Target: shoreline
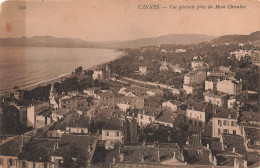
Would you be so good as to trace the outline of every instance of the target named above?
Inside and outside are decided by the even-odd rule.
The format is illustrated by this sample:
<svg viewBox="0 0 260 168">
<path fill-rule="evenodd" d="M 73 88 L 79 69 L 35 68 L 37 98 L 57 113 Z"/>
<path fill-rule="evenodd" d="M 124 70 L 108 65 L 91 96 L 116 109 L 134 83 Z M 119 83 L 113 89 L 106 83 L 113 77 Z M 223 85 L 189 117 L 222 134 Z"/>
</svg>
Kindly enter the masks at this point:
<svg viewBox="0 0 260 168">
<path fill-rule="evenodd" d="M 48 80 L 41 81 L 37 81 L 30 83 L 18 86 L 20 89 L 25 90 L 32 90 L 38 87 L 43 86 L 47 86 L 48 84 L 57 83 L 57 82 L 59 83 L 63 81 L 63 80 L 72 76 L 74 74 L 68 73 L 64 74 L 62 74 L 55 78 Z M 96 65 L 92 66 L 88 68 L 84 68 L 83 66 L 83 70 L 87 71 L 88 70 L 94 70 L 103 65 L 108 64 L 120 58 L 125 56 L 127 54 L 123 51 L 114 50 L 114 52 L 120 52 L 120 54 L 111 60 L 107 61 L 105 61 Z M 9 90 L 5 90 L 0 91 L 0 96 L 2 96 L 6 93 L 4 92 L 12 93 L 14 93 L 13 92 L 12 88 L 9 92 Z"/>
</svg>

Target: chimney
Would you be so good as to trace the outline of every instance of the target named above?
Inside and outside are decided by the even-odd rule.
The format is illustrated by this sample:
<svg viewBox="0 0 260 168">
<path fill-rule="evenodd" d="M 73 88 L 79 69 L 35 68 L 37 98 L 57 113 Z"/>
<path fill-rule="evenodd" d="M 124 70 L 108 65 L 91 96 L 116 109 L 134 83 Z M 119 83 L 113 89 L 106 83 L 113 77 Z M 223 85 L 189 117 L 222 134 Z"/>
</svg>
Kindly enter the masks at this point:
<svg viewBox="0 0 260 168">
<path fill-rule="evenodd" d="M 215 156 L 213 158 L 213 162 L 214 166 L 217 166 L 217 160 Z"/>
<path fill-rule="evenodd" d="M 234 146 L 232 149 L 233 154 L 234 153 L 236 153 L 235 148 Z"/>
<path fill-rule="evenodd" d="M 120 153 L 119 157 L 121 158 L 119 158 L 121 163 L 122 162 L 124 161 L 124 154 L 122 153 Z"/>
<path fill-rule="evenodd" d="M 239 163 L 237 158 L 235 158 L 234 161 L 234 168 L 239 168 Z"/>
<path fill-rule="evenodd" d="M 143 116 L 145 114 L 145 110 L 143 110 Z"/>
<path fill-rule="evenodd" d="M 181 161 L 183 161 L 184 163 L 185 159 L 183 153 L 183 149 L 181 152 Z"/>
<path fill-rule="evenodd" d="M 23 135 L 21 136 L 22 140 L 20 148 L 20 153 L 24 152 L 23 151 L 24 143 L 24 136 Z"/>
<path fill-rule="evenodd" d="M 114 156 L 113 159 L 113 163 L 116 163 L 116 160 Z"/>
<path fill-rule="evenodd" d="M 224 151 L 224 149 L 223 136 L 221 132 L 220 136 L 220 140 L 222 151 Z"/>
<path fill-rule="evenodd" d="M 209 144 L 207 144 L 207 149 L 211 149 L 209 147 Z"/>
<path fill-rule="evenodd" d="M 243 167 L 246 168 L 247 168 L 247 161 L 245 159 L 243 162 Z"/>
<path fill-rule="evenodd" d="M 212 163 L 213 161 L 213 157 L 211 151 L 209 153 L 209 162 Z"/>
<path fill-rule="evenodd" d="M 160 149 L 158 145 L 158 162 L 160 162 Z"/>
<path fill-rule="evenodd" d="M 88 152 L 91 152 L 91 148 L 89 143 L 88 146 Z"/>
<path fill-rule="evenodd" d="M 55 146 L 56 144 L 56 149 L 59 149 L 59 141 L 56 141 Z"/>
</svg>

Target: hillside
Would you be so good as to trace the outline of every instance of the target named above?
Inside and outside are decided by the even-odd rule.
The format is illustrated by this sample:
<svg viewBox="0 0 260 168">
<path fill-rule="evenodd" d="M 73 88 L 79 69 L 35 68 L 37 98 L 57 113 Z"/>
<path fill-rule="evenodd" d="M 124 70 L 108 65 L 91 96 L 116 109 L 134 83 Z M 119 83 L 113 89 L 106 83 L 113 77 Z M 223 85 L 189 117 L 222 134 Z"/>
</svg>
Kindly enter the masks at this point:
<svg viewBox="0 0 260 168">
<path fill-rule="evenodd" d="M 66 38 L 58 38 L 50 36 L 37 36 L 29 38 L 24 37 L 18 38 L 5 38 L 7 39 L 0 38 L 0 46 L 3 47 L 55 47 L 88 48 L 135 48 L 148 46 L 152 46 L 164 44 L 193 44 L 197 43 L 211 40 L 215 38 L 214 36 L 203 35 L 189 34 L 178 35 L 174 34 L 172 35 L 168 35 L 150 38 L 145 38 L 133 40 L 125 41 L 105 41 L 101 42 L 85 41 L 80 39 Z"/>
<path fill-rule="evenodd" d="M 149 38 L 144 38 L 133 40 L 117 42 L 110 44 L 111 47 L 120 48 L 137 48 L 147 46 L 155 46 L 165 44 L 194 44 L 211 40 L 217 38 L 214 36 L 205 35 L 195 34 L 173 34 L 169 35 L 166 35 L 157 37 Z"/>
<path fill-rule="evenodd" d="M 228 35 L 222 36 L 213 40 L 212 41 L 212 42 L 217 44 L 226 43 L 241 43 L 256 42 L 260 40 L 260 31 L 259 31 L 252 33 L 248 35 Z"/>
</svg>

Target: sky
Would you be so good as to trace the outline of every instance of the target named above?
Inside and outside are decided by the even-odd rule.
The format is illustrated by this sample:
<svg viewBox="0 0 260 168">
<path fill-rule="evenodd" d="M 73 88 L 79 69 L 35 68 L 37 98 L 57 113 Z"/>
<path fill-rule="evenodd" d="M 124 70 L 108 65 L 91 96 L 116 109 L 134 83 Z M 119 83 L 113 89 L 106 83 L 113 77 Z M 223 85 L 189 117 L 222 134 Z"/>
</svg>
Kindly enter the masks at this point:
<svg viewBox="0 0 260 168">
<path fill-rule="evenodd" d="M 170 34 L 204 34 L 218 36 L 230 34 L 248 34 L 260 30 L 260 24 L 259 20 L 260 12 L 260 0 L 207 0 L 203 1 L 199 0 L 83 0 L 71 0 L 69 1 L 6 1 L 1 4 L 0 23 L 0 38 L 19 37 L 45 36 L 46 35 L 58 37 L 63 37 L 78 38 L 90 41 L 129 40 L 147 37 L 153 37 Z M 197 5 L 204 5 L 208 6 L 210 3 L 214 9 L 191 9 L 179 10 L 178 7 L 181 5 L 193 5 L 197 8 Z M 144 5 L 159 5 L 161 9 L 140 9 Z M 227 5 L 243 5 L 247 7 L 243 9 L 227 9 Z M 215 9 L 215 5 L 226 5 L 226 9 Z M 169 9 L 170 5 L 177 6 L 178 9 Z M 26 6 L 25 9 L 18 9 L 24 6 Z"/>
</svg>

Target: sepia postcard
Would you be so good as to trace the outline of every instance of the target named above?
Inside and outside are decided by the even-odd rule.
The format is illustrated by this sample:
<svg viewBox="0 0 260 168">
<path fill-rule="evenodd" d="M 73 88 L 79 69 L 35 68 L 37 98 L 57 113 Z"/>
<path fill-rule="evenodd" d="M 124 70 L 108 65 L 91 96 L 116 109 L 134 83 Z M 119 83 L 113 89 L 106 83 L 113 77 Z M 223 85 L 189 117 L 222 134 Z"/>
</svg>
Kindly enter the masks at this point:
<svg viewBox="0 0 260 168">
<path fill-rule="evenodd" d="M 0 168 L 210 168 L 260 168 L 260 9 L 260 0 L 0 0 Z"/>
</svg>

